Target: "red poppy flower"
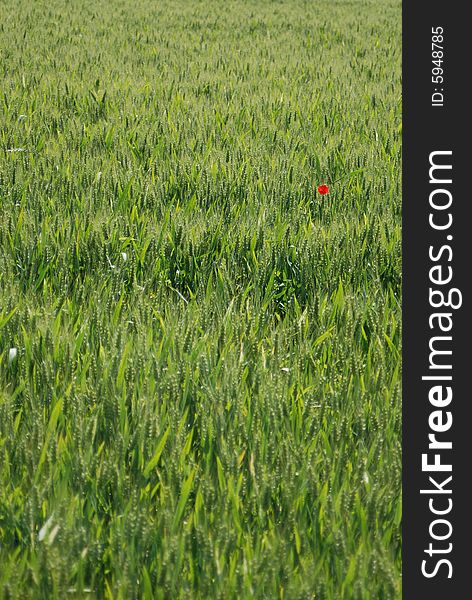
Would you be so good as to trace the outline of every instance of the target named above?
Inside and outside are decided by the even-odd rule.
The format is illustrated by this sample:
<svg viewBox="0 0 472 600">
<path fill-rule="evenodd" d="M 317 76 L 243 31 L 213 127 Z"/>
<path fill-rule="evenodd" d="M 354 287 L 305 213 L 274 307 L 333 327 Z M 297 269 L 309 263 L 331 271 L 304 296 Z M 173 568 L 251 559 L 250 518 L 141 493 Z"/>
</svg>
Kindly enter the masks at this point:
<svg viewBox="0 0 472 600">
<path fill-rule="evenodd" d="M 319 194 L 324 195 L 328 194 L 329 190 L 329 187 L 325 184 L 323 184 L 318 186 L 317 190 Z"/>
</svg>

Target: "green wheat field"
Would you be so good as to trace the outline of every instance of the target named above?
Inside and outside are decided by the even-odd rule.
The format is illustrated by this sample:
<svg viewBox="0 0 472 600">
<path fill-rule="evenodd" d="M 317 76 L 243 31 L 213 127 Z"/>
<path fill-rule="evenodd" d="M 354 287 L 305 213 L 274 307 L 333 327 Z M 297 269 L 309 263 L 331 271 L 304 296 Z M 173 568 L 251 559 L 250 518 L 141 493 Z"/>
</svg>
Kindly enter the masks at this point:
<svg viewBox="0 0 472 600">
<path fill-rule="evenodd" d="M 386 600 L 401 596 L 401 0 L 238 1 L 76 0 L 0 0 L 0 599 L 150 599 Z M 327 196 L 317 193 L 320 183 L 330 186 Z"/>
</svg>

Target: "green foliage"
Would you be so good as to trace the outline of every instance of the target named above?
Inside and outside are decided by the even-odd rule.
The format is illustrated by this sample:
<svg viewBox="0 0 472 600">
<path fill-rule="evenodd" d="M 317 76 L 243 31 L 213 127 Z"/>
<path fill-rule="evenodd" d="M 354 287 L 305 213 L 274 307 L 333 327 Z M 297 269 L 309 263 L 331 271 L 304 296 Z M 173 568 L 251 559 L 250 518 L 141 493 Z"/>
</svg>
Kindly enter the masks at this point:
<svg viewBox="0 0 472 600">
<path fill-rule="evenodd" d="M 0 597 L 11 599 L 128 598 L 377 600 L 401 597 L 401 176 L 401 8 L 399 0 L 256 2 L 50 0 L 37 2 L 3 0 L 0 4 L 1 95 L 0 146 Z M 329 183 L 331 192 L 322 198 L 315 190 L 320 183 Z"/>
</svg>

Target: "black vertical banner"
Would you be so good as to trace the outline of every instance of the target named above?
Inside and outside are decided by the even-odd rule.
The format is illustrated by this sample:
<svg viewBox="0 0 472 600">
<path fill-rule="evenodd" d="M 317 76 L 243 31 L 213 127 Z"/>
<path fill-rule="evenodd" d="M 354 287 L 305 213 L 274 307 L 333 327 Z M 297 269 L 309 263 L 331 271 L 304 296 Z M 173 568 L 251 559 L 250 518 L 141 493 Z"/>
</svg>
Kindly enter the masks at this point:
<svg viewBox="0 0 472 600">
<path fill-rule="evenodd" d="M 453 600 L 472 596 L 470 581 L 472 568 L 469 564 L 471 535 L 469 511 L 472 449 L 471 398 L 466 379 L 472 370 L 470 364 L 470 301 L 466 285 L 470 276 L 472 255 L 468 243 L 472 236 L 468 230 L 471 194 L 466 188 L 466 179 L 472 169 L 467 145 L 470 131 L 467 90 L 470 86 L 467 45 L 472 36 L 465 3 L 433 1 L 422 3 L 404 0 L 403 7 L 403 356 L 403 596 L 406 600 L 446 598 Z"/>
</svg>

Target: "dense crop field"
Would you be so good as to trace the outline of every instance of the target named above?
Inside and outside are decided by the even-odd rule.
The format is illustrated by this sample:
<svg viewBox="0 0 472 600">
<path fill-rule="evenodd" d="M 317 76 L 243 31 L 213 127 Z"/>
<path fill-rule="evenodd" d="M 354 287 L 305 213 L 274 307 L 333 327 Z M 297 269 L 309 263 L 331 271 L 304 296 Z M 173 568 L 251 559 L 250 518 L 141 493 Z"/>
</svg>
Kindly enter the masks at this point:
<svg viewBox="0 0 472 600">
<path fill-rule="evenodd" d="M 399 0 L 241 1 L 233 2 L 97 0 L 0 1 L 0 598 L 25 600 L 80 598 L 384 600 L 401 597 L 401 174 L 401 29 Z M 321 182 L 331 186 L 328 196 L 316 193 Z"/>
</svg>

